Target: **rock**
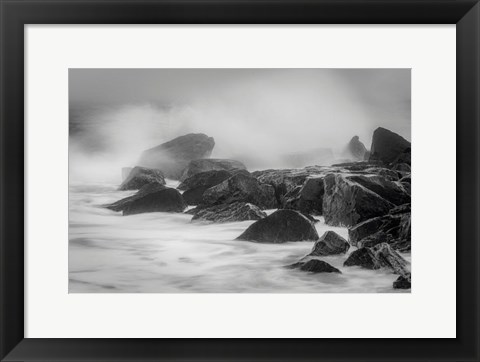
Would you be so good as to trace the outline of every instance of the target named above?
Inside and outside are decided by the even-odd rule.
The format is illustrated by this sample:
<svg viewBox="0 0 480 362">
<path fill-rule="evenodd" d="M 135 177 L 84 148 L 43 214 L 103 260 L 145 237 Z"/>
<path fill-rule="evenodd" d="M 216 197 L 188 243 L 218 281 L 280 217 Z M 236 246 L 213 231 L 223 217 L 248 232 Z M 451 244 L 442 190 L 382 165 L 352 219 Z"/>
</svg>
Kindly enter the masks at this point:
<svg viewBox="0 0 480 362">
<path fill-rule="evenodd" d="M 282 199 L 282 206 L 286 209 L 294 209 L 304 213 L 320 215 L 322 214 L 323 201 L 324 187 L 323 176 L 318 177 L 307 178 L 302 187 L 298 186 L 285 195 Z"/>
<path fill-rule="evenodd" d="M 411 143 L 409 142 L 399 135 L 384 128 L 380 127 L 375 130 L 373 134 L 370 158 L 369 159 L 370 161 L 379 160 L 386 164 L 400 161 L 410 164 L 409 160 L 404 159 L 411 148 Z M 402 160 L 398 159 L 403 153 Z"/>
<path fill-rule="evenodd" d="M 370 219 L 349 228 L 349 240 L 350 244 L 358 247 L 371 246 L 384 242 L 390 244 L 395 250 L 408 251 L 411 247 L 410 204 L 405 204 L 391 209 L 387 215 Z"/>
<path fill-rule="evenodd" d="M 102 205 L 110 210 L 117 211 L 123 211 L 128 205 L 128 204 L 149 194 L 162 190 L 167 187 L 161 184 L 147 184 L 140 189 L 137 193 L 131 196 L 124 198 L 113 203 L 108 205 Z"/>
<path fill-rule="evenodd" d="M 349 142 L 347 146 L 347 154 L 353 157 L 354 159 L 359 160 L 364 160 L 365 154 L 367 150 L 364 144 L 360 141 L 358 136 L 354 136 Z"/>
<path fill-rule="evenodd" d="M 300 270 L 309 272 L 318 273 L 326 272 L 327 273 L 342 273 L 338 269 L 332 266 L 324 261 L 317 259 L 313 259 L 303 264 L 300 268 Z"/>
<path fill-rule="evenodd" d="M 399 154 L 399 156 L 392 162 L 395 164 L 404 164 L 411 165 L 411 148 L 406 148 L 403 152 Z"/>
<path fill-rule="evenodd" d="M 411 274 L 409 273 L 405 276 L 399 276 L 393 283 L 393 288 L 396 289 L 411 289 Z"/>
<path fill-rule="evenodd" d="M 409 273 L 408 266 L 408 262 L 399 254 L 386 243 L 382 243 L 371 248 L 363 247 L 351 253 L 344 263 L 344 266 L 359 266 L 368 269 L 374 269 L 387 268 L 391 270 L 395 273 L 404 276 Z"/>
<path fill-rule="evenodd" d="M 267 216 L 266 213 L 253 204 L 241 202 L 236 202 L 230 204 L 222 205 L 218 205 L 197 210 L 194 214 L 192 220 L 199 220 L 217 222 L 229 222 L 251 220 L 259 220 Z"/>
<path fill-rule="evenodd" d="M 183 196 L 186 202 L 190 205 L 197 205 L 201 203 L 203 199 L 203 193 L 209 188 L 219 184 L 227 179 L 232 176 L 231 171 L 223 170 L 213 170 L 195 174 L 182 182 L 178 187 L 179 190 L 185 190 Z"/>
<path fill-rule="evenodd" d="M 118 189 L 123 191 L 128 190 L 139 190 L 144 186 L 148 184 L 156 184 L 165 185 L 165 179 L 163 174 L 160 170 L 141 167 L 137 166 L 132 169 L 126 178 L 122 183 Z"/>
<path fill-rule="evenodd" d="M 209 171 L 217 171 L 224 170 L 228 171 L 233 170 L 246 170 L 245 166 L 242 162 L 234 160 L 226 159 L 211 159 L 208 158 L 204 159 L 199 159 L 191 161 L 185 169 L 180 179 L 182 182 L 191 177 L 197 174 L 202 173 Z"/>
<path fill-rule="evenodd" d="M 411 167 L 409 164 L 405 163 L 396 163 L 392 168 L 392 170 L 397 171 L 403 174 L 410 174 L 411 172 Z"/>
<path fill-rule="evenodd" d="M 274 188 L 270 185 L 265 184 L 261 184 L 252 176 L 241 173 L 237 173 L 221 183 L 206 190 L 203 194 L 202 204 L 207 205 L 212 205 L 225 204 L 242 201 L 241 202 L 251 203 L 263 209 L 269 209 L 277 207 Z"/>
<path fill-rule="evenodd" d="M 131 167 L 123 167 L 121 170 L 122 183 L 125 180 L 131 172 L 133 168 Z"/>
<path fill-rule="evenodd" d="M 411 174 L 407 175 L 403 177 L 400 179 L 400 183 L 404 184 L 406 183 L 411 184 L 411 175 L 409 175 Z"/>
<path fill-rule="evenodd" d="M 401 183 L 391 181 L 381 176 L 377 175 L 355 175 L 353 176 L 347 176 L 347 179 L 361 185 L 370 190 L 374 192 L 381 197 L 386 200 L 396 205 L 401 205 L 410 202 L 411 197 L 405 190 Z"/>
<path fill-rule="evenodd" d="M 319 240 L 315 242 L 311 252 L 309 255 L 314 256 L 324 256 L 342 254 L 346 253 L 350 247 L 349 243 L 342 237 L 336 233 L 332 231 L 326 231 Z"/>
<path fill-rule="evenodd" d="M 153 148 L 147 150 L 142 153 L 139 163 L 143 166 L 156 168 L 161 170 L 167 178 L 175 179 L 179 179 L 190 161 L 209 157 L 215 144 L 214 139 L 203 134 L 188 134 L 176 138 Z"/>
<path fill-rule="evenodd" d="M 340 174 L 329 174 L 324 178 L 325 190 L 323 201 L 323 214 L 325 218 L 325 223 L 332 225 L 345 226 L 350 227 L 368 219 L 388 213 L 395 205 L 380 196 L 376 193 Z"/>
<path fill-rule="evenodd" d="M 142 213 L 157 212 L 169 212 L 180 213 L 184 211 L 187 206 L 180 193 L 176 189 L 170 188 L 165 188 L 154 192 L 152 192 L 132 200 L 123 208 L 123 215 L 130 215 Z"/>
<path fill-rule="evenodd" d="M 248 227 L 237 239 L 250 241 L 276 243 L 280 243 L 292 241 L 311 241 L 318 240 L 318 235 L 314 226 L 306 217 L 297 211 L 281 209 L 262 219 L 257 221 Z"/>
</svg>

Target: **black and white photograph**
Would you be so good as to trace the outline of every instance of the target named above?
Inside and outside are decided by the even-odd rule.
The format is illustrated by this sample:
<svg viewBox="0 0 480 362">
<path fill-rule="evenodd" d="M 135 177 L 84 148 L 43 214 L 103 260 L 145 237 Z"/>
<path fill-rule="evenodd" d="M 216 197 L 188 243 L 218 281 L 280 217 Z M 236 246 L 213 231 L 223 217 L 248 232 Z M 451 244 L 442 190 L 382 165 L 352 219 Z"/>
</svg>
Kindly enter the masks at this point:
<svg viewBox="0 0 480 362">
<path fill-rule="evenodd" d="M 335 69 L 317 68 L 195 68 L 121 69 L 71 68 L 68 72 L 69 110 L 69 194 L 68 293 L 410 293 L 412 264 L 411 209 L 411 69 L 381 68 Z"/>
</svg>

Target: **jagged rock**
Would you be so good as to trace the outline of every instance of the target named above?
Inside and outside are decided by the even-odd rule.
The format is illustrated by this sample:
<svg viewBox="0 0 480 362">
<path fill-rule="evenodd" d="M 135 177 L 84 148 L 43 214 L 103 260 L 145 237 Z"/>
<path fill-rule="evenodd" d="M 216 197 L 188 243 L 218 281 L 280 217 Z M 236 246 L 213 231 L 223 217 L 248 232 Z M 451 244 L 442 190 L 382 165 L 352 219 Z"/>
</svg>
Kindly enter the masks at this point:
<svg viewBox="0 0 480 362">
<path fill-rule="evenodd" d="M 176 189 L 170 188 L 165 188 L 154 192 L 149 193 L 146 195 L 131 200 L 123 209 L 123 215 L 128 215 L 153 212 L 171 212 L 180 213 L 184 211 L 187 206 L 180 193 Z"/>
<path fill-rule="evenodd" d="M 194 213 L 192 220 L 199 220 L 217 222 L 227 222 L 251 220 L 259 220 L 267 216 L 266 213 L 253 204 L 241 202 L 234 203 L 223 205 L 218 205 L 206 208 L 201 208 Z"/>
<path fill-rule="evenodd" d="M 360 141 L 358 136 L 354 136 L 349 142 L 347 146 L 347 153 L 353 157 L 355 159 L 360 160 L 364 160 L 365 154 L 367 150 L 364 144 Z"/>
<path fill-rule="evenodd" d="M 349 243 L 342 237 L 336 233 L 332 231 L 326 231 L 315 243 L 309 255 L 314 256 L 324 256 L 342 254 L 346 253 L 350 247 Z"/>
<path fill-rule="evenodd" d="M 351 176 L 346 176 L 348 180 L 357 183 L 374 192 L 380 196 L 384 199 L 396 205 L 401 205 L 410 202 L 411 197 L 405 190 L 401 183 L 391 181 L 381 176 L 377 175 L 355 175 Z"/>
<path fill-rule="evenodd" d="M 182 182 L 177 188 L 180 190 L 185 190 L 183 196 L 186 202 L 190 205 L 199 205 L 202 201 L 204 192 L 209 188 L 219 184 L 227 179 L 232 176 L 231 171 L 223 170 L 213 170 L 195 174 Z"/>
<path fill-rule="evenodd" d="M 254 204 L 263 209 L 277 208 L 277 204 L 275 196 L 275 192 L 273 186 L 259 183 L 255 177 L 241 173 L 237 173 L 219 184 L 208 189 L 203 194 L 202 204 L 207 205 L 211 205 L 226 204 L 240 201 Z"/>
<path fill-rule="evenodd" d="M 347 226 L 351 226 L 368 219 L 388 213 L 395 205 L 380 196 L 376 193 L 340 174 L 329 174 L 324 178 L 325 190 L 323 201 L 323 214 L 325 218 L 325 223 L 330 225 Z"/>
<path fill-rule="evenodd" d="M 400 179 L 400 183 L 404 184 L 406 183 L 411 184 L 411 174 L 410 174 L 408 175 L 407 175 L 403 177 Z"/>
<path fill-rule="evenodd" d="M 399 156 L 392 162 L 395 164 L 404 164 L 411 165 L 411 148 L 406 148 L 403 152 L 399 154 Z"/>
<path fill-rule="evenodd" d="M 127 207 L 129 203 L 146 196 L 151 193 L 153 193 L 165 189 L 166 187 L 165 185 L 152 183 L 153 184 L 148 184 L 142 187 L 138 192 L 131 196 L 124 198 L 113 203 L 108 205 L 103 206 L 114 211 L 123 211 Z"/>
<path fill-rule="evenodd" d="M 403 276 L 402 275 L 397 278 L 393 283 L 393 288 L 396 289 L 411 289 L 411 275 L 409 272 L 407 275 Z"/>
<path fill-rule="evenodd" d="M 349 228 L 349 243 L 358 247 L 369 246 L 373 246 L 380 243 L 385 242 L 391 245 L 395 250 L 406 251 L 410 250 L 411 243 L 410 210 L 410 204 L 405 204 L 391 209 L 387 215 L 370 219 Z"/>
<path fill-rule="evenodd" d="M 287 266 L 292 269 L 299 269 L 303 271 L 317 273 L 341 273 L 341 271 L 324 261 L 320 259 L 316 258 L 305 258 L 297 263 Z"/>
<path fill-rule="evenodd" d="M 175 179 L 179 179 L 190 161 L 209 157 L 215 144 L 214 139 L 204 134 L 188 134 L 179 137 L 143 152 L 140 159 L 139 164 L 143 166 L 156 168 L 161 170 L 167 178 Z"/>
<path fill-rule="evenodd" d="M 411 172 L 411 167 L 409 164 L 405 163 L 396 163 L 392 168 L 392 170 L 400 172 L 403 175 L 410 174 Z"/>
<path fill-rule="evenodd" d="M 282 206 L 286 209 L 294 209 L 306 213 L 310 213 L 320 215 L 322 214 L 322 210 L 324 189 L 323 176 L 318 177 L 307 178 L 302 187 L 298 186 L 285 195 L 282 200 Z"/>
<path fill-rule="evenodd" d="M 262 219 L 257 221 L 248 227 L 237 239 L 250 241 L 276 243 L 281 243 L 291 241 L 313 241 L 318 239 L 318 235 L 314 226 L 306 217 L 297 211 L 281 209 Z"/>
<path fill-rule="evenodd" d="M 208 158 L 204 159 L 199 159 L 191 161 L 185 169 L 180 179 L 182 182 L 193 176 L 197 174 L 202 173 L 209 171 L 217 171 L 224 170 L 228 171 L 235 170 L 246 170 L 245 166 L 242 162 L 234 160 L 226 159 L 211 159 Z"/>
<path fill-rule="evenodd" d="M 390 247 L 390 245 L 386 243 L 382 243 L 370 248 L 364 247 L 352 252 L 344 263 L 344 266 L 359 266 L 368 269 L 374 269 L 387 268 L 391 270 L 395 273 L 404 276 L 408 274 L 409 272 L 408 262 L 403 257 Z"/>
<path fill-rule="evenodd" d="M 122 183 L 118 189 L 123 191 L 128 190 L 139 190 L 144 186 L 148 184 L 156 184 L 165 185 L 165 179 L 163 174 L 160 170 L 141 167 L 136 167 L 132 168 L 126 179 Z"/>
<path fill-rule="evenodd" d="M 374 132 L 372 140 L 371 153 L 369 159 L 370 161 L 379 160 L 387 164 L 394 162 L 398 163 L 402 162 L 410 164 L 410 161 L 406 159 L 412 144 L 399 135 L 379 126 Z M 403 154 L 402 159 L 398 158 Z"/>
</svg>

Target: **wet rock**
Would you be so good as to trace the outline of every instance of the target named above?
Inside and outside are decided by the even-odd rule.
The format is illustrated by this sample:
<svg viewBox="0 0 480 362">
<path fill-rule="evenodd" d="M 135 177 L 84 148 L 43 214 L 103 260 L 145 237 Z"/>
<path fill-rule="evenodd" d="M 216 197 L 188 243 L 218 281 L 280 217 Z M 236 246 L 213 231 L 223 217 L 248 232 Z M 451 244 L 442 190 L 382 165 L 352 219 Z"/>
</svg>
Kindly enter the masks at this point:
<svg viewBox="0 0 480 362">
<path fill-rule="evenodd" d="M 325 223 L 337 226 L 353 226 L 361 222 L 372 218 L 378 216 L 387 214 L 395 205 L 372 191 L 340 174 L 329 174 L 324 178 L 325 190 L 323 201 L 323 214 L 325 218 Z"/>
<path fill-rule="evenodd" d="M 341 273 L 341 271 L 324 261 L 320 259 L 316 258 L 309 258 L 302 261 L 302 260 L 288 267 L 294 269 L 299 269 L 303 271 L 317 273 Z"/>
<path fill-rule="evenodd" d="M 248 227 L 237 239 L 251 241 L 273 243 L 280 243 L 292 241 L 313 241 L 318 239 L 318 235 L 314 226 L 306 217 L 297 211 L 281 209 L 262 219 L 257 221 Z"/>
<path fill-rule="evenodd" d="M 122 183 L 118 189 L 123 191 L 128 190 L 139 190 L 144 186 L 148 184 L 156 184 L 165 185 L 165 179 L 163 173 L 159 170 L 136 166 L 131 170 L 128 175 Z"/>
<path fill-rule="evenodd" d="M 259 220 L 267 216 L 266 213 L 256 206 L 252 204 L 243 202 L 236 202 L 230 204 L 222 205 L 218 205 L 206 208 L 201 208 L 195 212 L 192 221 L 197 220 L 216 222 L 218 223 L 251 220 Z"/>
<path fill-rule="evenodd" d="M 131 196 L 124 198 L 111 204 L 105 205 L 102 206 L 114 211 L 122 211 L 131 202 L 148 195 L 149 194 L 166 188 L 166 186 L 161 184 L 147 184 L 141 188 L 138 192 Z"/>
<path fill-rule="evenodd" d="M 352 176 L 347 176 L 348 180 L 357 183 L 374 192 L 381 197 L 386 200 L 396 205 L 401 205 L 410 202 L 410 195 L 408 194 L 400 183 L 391 181 L 381 176 L 377 175 L 356 175 Z"/>
<path fill-rule="evenodd" d="M 391 270 L 395 273 L 404 276 L 410 272 L 408 263 L 401 255 L 391 248 L 389 244 L 383 243 L 370 248 L 364 247 L 352 252 L 344 263 L 344 266 L 359 266 L 368 269 L 374 269 L 387 268 Z"/>
<path fill-rule="evenodd" d="M 160 190 L 138 198 L 129 202 L 123 210 L 123 215 L 130 215 L 142 213 L 157 212 L 169 212 L 180 213 L 184 211 L 187 206 L 180 193 L 176 189 L 170 188 L 165 188 Z"/>
<path fill-rule="evenodd" d="M 407 275 L 403 276 L 399 276 L 393 283 L 393 288 L 396 289 L 411 289 L 411 275 L 409 272 Z"/>
<path fill-rule="evenodd" d="M 183 196 L 186 202 L 190 205 L 199 205 L 202 201 L 204 192 L 209 188 L 219 184 L 227 179 L 232 176 L 231 171 L 223 170 L 213 170 L 195 174 L 182 182 L 178 187 L 179 190 L 185 190 Z"/>
<path fill-rule="evenodd" d="M 242 202 L 251 203 L 263 209 L 271 209 L 277 207 L 274 188 L 270 185 L 259 183 L 255 177 L 241 173 L 237 173 L 221 183 L 206 190 L 203 194 L 202 204 L 207 205 L 211 205 L 226 204 L 236 202 Z"/>
<path fill-rule="evenodd" d="M 397 171 L 405 175 L 411 173 L 411 167 L 409 164 L 403 163 L 396 163 L 392 168 L 392 170 Z"/>
<path fill-rule="evenodd" d="M 379 127 L 374 132 L 372 140 L 371 152 L 369 160 L 373 161 L 375 160 L 379 160 L 387 164 L 394 162 L 400 163 L 400 161 L 406 163 L 411 164 L 407 158 L 412 144 L 399 135 L 391 131 L 381 127 Z"/>
<path fill-rule="evenodd" d="M 310 254 L 308 255 L 315 256 L 322 256 L 342 254 L 346 253 L 350 247 L 349 243 L 342 237 L 336 233 L 332 231 L 326 231 L 315 243 Z"/>
<path fill-rule="evenodd" d="M 211 159 L 207 158 L 205 159 L 199 159 L 191 161 L 185 169 L 180 179 L 182 182 L 193 176 L 197 174 L 206 172 L 211 171 L 219 171 L 246 170 L 245 166 L 242 162 L 234 160 L 226 159 Z"/>
<path fill-rule="evenodd" d="M 286 209 L 294 209 L 306 213 L 320 215 L 322 214 L 324 187 L 323 176 L 307 178 L 302 186 L 297 187 L 285 195 L 282 200 L 282 206 Z"/>
<path fill-rule="evenodd" d="M 164 173 L 165 177 L 173 179 L 180 179 L 184 170 L 188 165 L 190 161 L 209 157 L 215 144 L 214 139 L 204 134 L 193 134 L 193 133 L 179 137 L 143 152 L 140 159 L 139 164 L 143 166 L 159 169 Z"/>
<path fill-rule="evenodd" d="M 410 204 L 404 204 L 390 210 L 388 214 L 383 216 L 370 219 L 349 228 L 349 240 L 350 244 L 358 247 L 369 246 L 373 246 L 380 243 L 385 242 L 389 244 L 396 250 L 405 251 L 409 251 L 411 246 Z"/>
</svg>

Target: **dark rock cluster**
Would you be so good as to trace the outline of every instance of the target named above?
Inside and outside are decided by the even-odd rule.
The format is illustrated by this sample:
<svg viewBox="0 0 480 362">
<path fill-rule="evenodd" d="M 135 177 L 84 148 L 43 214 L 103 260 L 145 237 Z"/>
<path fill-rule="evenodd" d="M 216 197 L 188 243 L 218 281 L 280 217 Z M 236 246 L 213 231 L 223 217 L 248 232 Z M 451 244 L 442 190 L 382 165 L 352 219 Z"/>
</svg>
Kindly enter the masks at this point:
<svg viewBox="0 0 480 362">
<path fill-rule="evenodd" d="M 345 255 L 344 267 L 356 266 L 373 270 L 386 268 L 399 275 L 393 288 L 410 288 L 411 276 L 408 264 L 399 252 L 408 252 L 411 248 L 411 144 L 400 136 L 383 128 L 378 128 L 373 134 L 371 150 L 367 150 L 356 135 L 347 146 L 350 161 L 329 166 L 315 165 L 289 169 L 272 169 L 249 172 L 241 161 L 209 158 L 215 143 L 213 139 L 203 134 L 190 134 L 182 136 L 146 151 L 142 155 L 138 166 L 128 170 L 128 174 L 120 186 L 120 190 L 139 190 L 135 194 L 105 207 L 128 215 L 147 212 L 184 212 L 188 205 L 196 207 L 187 211 L 192 217 L 192 221 L 215 222 L 255 221 L 236 238 L 240 240 L 264 243 L 279 243 L 303 241 L 314 241 L 312 251 L 302 259 L 289 267 L 299 270 L 318 273 L 340 273 L 339 269 L 330 265 L 322 258 L 334 255 Z M 348 240 L 330 230 L 319 238 L 314 223 L 320 215 L 326 225 L 348 227 Z M 165 187 L 165 178 L 180 180 L 177 189 Z"/>
</svg>

